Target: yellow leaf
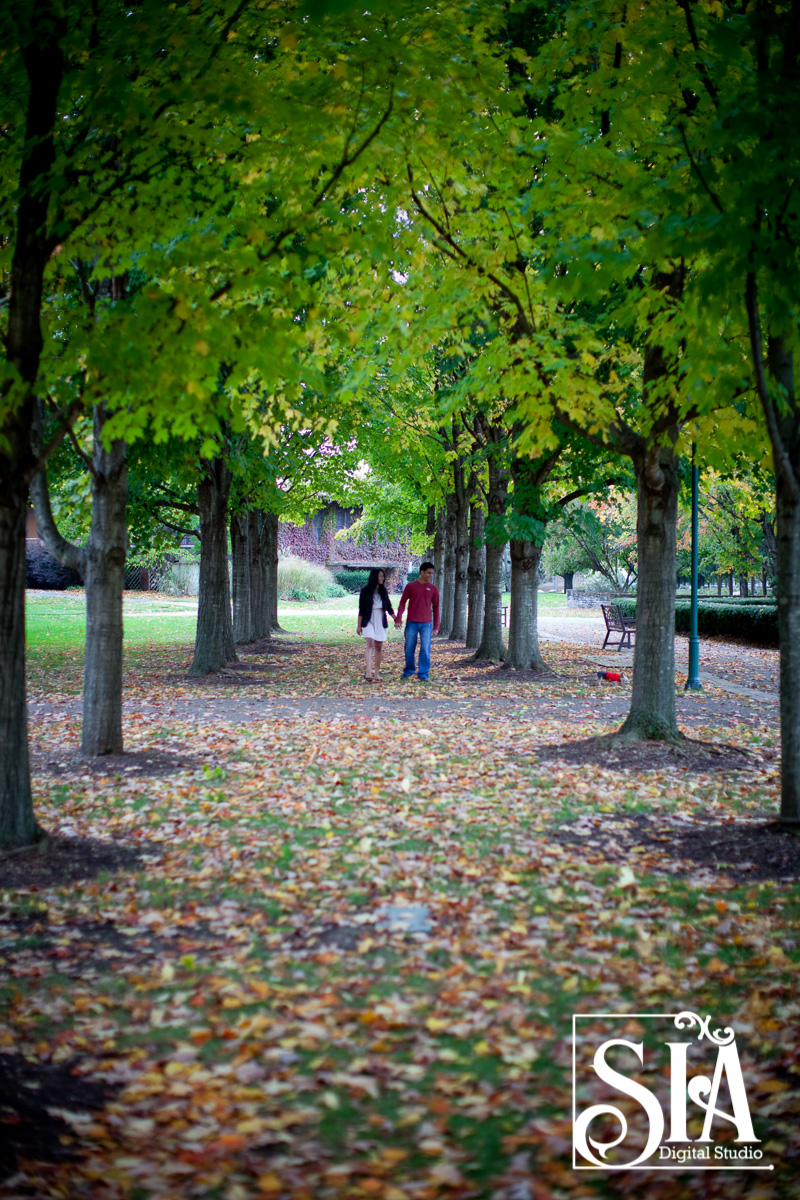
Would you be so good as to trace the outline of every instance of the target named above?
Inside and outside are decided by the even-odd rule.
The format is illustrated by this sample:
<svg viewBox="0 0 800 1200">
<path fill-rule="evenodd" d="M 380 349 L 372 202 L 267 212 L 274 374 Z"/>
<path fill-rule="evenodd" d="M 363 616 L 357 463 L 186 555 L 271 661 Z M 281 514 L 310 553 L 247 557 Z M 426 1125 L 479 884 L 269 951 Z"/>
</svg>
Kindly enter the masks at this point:
<svg viewBox="0 0 800 1200">
<path fill-rule="evenodd" d="M 432 1032 L 438 1032 L 448 1028 L 450 1023 L 448 1020 L 435 1017 L 431 1017 L 426 1020 L 426 1027 Z"/>
<path fill-rule="evenodd" d="M 758 1092 L 773 1093 L 781 1093 L 787 1091 L 789 1086 L 787 1082 L 779 1079 L 768 1079 L 761 1082 L 757 1086 Z"/>
<path fill-rule="evenodd" d="M 267 1194 L 278 1192 L 282 1189 L 282 1180 L 273 1172 L 268 1172 L 257 1177 L 257 1185 L 260 1191 Z"/>
<path fill-rule="evenodd" d="M 381 1160 L 388 1165 L 395 1165 L 402 1161 L 408 1157 L 408 1151 L 395 1147 L 388 1147 L 383 1149 L 380 1153 Z"/>
<path fill-rule="evenodd" d="M 264 1127 L 264 1123 L 262 1119 L 258 1118 L 249 1118 L 237 1123 L 235 1128 L 237 1133 L 246 1135 L 251 1134 L 257 1134 L 263 1131 Z"/>
</svg>

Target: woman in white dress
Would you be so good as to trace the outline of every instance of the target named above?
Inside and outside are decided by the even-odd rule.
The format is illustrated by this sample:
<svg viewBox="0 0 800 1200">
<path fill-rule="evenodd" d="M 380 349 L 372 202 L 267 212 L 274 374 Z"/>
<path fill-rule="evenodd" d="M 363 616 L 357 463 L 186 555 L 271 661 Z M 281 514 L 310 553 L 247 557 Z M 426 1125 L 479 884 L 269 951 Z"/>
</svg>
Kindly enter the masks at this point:
<svg viewBox="0 0 800 1200">
<path fill-rule="evenodd" d="M 394 611 L 385 585 L 385 572 L 381 569 L 373 569 L 370 573 L 367 586 L 361 590 L 359 598 L 359 611 L 357 627 L 357 634 L 365 639 L 365 681 L 380 680 L 380 669 L 383 644 L 387 637 L 388 622 L 387 614 L 394 616 Z"/>
</svg>

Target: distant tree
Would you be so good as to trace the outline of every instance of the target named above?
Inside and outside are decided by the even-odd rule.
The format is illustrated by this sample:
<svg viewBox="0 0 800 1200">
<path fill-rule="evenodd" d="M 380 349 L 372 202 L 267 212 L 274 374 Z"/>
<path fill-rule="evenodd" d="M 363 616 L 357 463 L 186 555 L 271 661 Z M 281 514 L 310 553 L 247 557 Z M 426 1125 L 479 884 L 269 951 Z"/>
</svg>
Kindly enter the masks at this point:
<svg viewBox="0 0 800 1200">
<path fill-rule="evenodd" d="M 602 576 L 613 589 L 629 591 L 636 578 L 636 527 L 635 498 L 629 493 L 613 491 L 605 497 L 576 502 L 569 507 L 561 521 L 550 531 L 544 562 L 548 574 L 563 574 L 567 571 L 590 571 Z"/>
</svg>

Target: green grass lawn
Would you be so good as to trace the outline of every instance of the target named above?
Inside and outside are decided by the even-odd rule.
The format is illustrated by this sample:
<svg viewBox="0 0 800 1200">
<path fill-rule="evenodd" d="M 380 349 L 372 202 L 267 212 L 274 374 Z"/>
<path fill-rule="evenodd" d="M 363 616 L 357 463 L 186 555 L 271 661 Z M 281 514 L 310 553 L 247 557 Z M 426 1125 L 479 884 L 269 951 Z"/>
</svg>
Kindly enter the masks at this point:
<svg viewBox="0 0 800 1200">
<path fill-rule="evenodd" d="M 26 636 L 29 668 L 33 674 L 64 672 L 82 655 L 85 639 L 85 599 L 83 591 L 75 589 L 64 593 L 28 593 L 26 604 Z M 176 598 L 156 593 L 125 595 L 123 604 L 126 665 L 134 668 L 149 647 L 175 645 L 190 654 L 195 637 L 197 602 L 194 598 Z M 354 638 L 357 615 L 357 597 L 353 595 L 319 602 L 282 602 L 279 606 L 279 621 L 288 634 L 310 639 L 343 642 Z M 567 614 L 564 593 L 539 593 L 539 609 L 548 615 Z M 504 593 L 503 604 L 510 603 L 510 593 Z M 390 631 L 390 636 L 400 638 L 400 632 Z M 394 607 L 398 607 L 398 597 L 393 597 Z"/>
</svg>

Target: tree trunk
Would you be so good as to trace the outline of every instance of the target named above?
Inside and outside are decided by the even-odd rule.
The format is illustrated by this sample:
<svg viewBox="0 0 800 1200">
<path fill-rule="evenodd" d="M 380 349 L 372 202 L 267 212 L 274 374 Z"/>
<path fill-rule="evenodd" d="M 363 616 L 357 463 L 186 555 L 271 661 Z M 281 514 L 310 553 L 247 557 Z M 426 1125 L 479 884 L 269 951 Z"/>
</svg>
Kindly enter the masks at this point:
<svg viewBox="0 0 800 1200">
<path fill-rule="evenodd" d="M 428 539 L 428 548 L 422 557 L 420 561 L 429 561 L 434 562 L 434 574 L 435 572 L 435 552 L 433 540 L 436 532 L 436 505 L 429 505 L 427 509 L 426 526 L 426 536 Z M 403 579 L 400 589 L 402 591 L 405 584 Z M 433 582 L 437 587 L 436 577 Z"/>
<path fill-rule="evenodd" d="M 481 501 L 477 500 L 470 503 L 468 578 L 468 608 L 466 648 L 470 650 L 477 650 L 482 638 L 484 610 L 484 585 L 486 565 L 486 548 L 484 542 L 485 517 Z"/>
<path fill-rule="evenodd" d="M 202 675 L 219 670 L 227 663 L 236 660 L 231 613 L 231 605 L 227 550 L 227 507 L 231 478 L 229 470 L 222 459 L 215 459 L 203 463 L 204 475 L 198 487 L 198 505 L 200 517 L 200 537 L 201 547 L 198 616 L 194 656 L 189 675 Z"/>
<path fill-rule="evenodd" d="M 565 594 L 569 590 L 573 589 L 574 585 L 574 572 L 565 572 L 563 576 L 564 582 L 564 590 Z"/>
<path fill-rule="evenodd" d="M 440 597 L 440 613 L 441 611 L 441 601 L 444 585 L 444 568 L 446 533 L 446 509 L 440 505 L 437 511 L 436 516 L 433 547 L 434 553 L 434 585 L 437 589 Z"/>
<path fill-rule="evenodd" d="M 717 594 L 721 599 L 722 591 L 722 585 L 723 579 L 721 575 L 717 575 Z"/>
<path fill-rule="evenodd" d="M 94 411 L 91 528 L 86 546 L 78 547 L 64 539 L 58 530 L 52 515 L 45 466 L 32 480 L 31 491 L 39 534 L 48 552 L 65 565 L 81 573 L 86 589 L 86 622 L 81 753 L 91 757 L 123 753 L 122 712 L 123 629 L 122 594 L 124 586 L 127 539 L 126 511 L 128 488 L 127 448 L 123 441 L 115 441 L 107 451 L 102 442 L 102 431 L 106 418 L 104 406 L 96 405 Z M 40 442 L 41 408 L 36 423 L 35 441 Z"/>
<path fill-rule="evenodd" d="M 786 409 L 782 414 L 773 412 L 770 426 L 776 482 L 776 581 L 780 650 L 781 786 L 781 821 L 800 825 L 800 406 L 795 391 L 792 353 L 782 337 L 769 338 L 768 357 L 770 375 L 781 385 L 786 397 Z"/>
<path fill-rule="evenodd" d="M 761 523 L 764 534 L 764 546 L 766 550 L 768 559 L 767 569 L 763 571 L 765 577 L 769 574 L 775 575 L 777 572 L 777 552 L 774 523 L 767 513 L 761 513 Z"/>
<path fill-rule="evenodd" d="M 675 666 L 674 662 L 678 464 L 671 447 L 649 445 L 633 456 L 637 487 L 637 540 L 638 560 L 637 611 L 631 708 L 618 736 L 625 740 L 659 739 L 676 740 L 680 737 L 677 725 L 675 697 Z"/>
<path fill-rule="evenodd" d="M 463 464 L 459 461 L 455 465 L 455 533 L 453 614 L 449 637 L 453 640 L 465 642 L 467 635 L 467 619 L 469 540 L 469 525 L 470 505 L 465 484 Z"/>
<path fill-rule="evenodd" d="M 40 316 L 44 269 L 51 253 L 45 230 L 51 189 L 49 179 L 54 157 L 52 137 L 63 70 L 61 42 L 67 23 L 59 7 L 47 0 L 39 0 L 30 6 L 21 53 L 28 81 L 24 152 L 21 161 L 5 342 L 7 365 L 0 393 L 2 419 L 0 445 L 0 710 L 0 850 L 29 846 L 43 836 L 33 814 L 28 755 L 25 673 L 25 535 L 29 481 L 36 470 L 30 440 L 34 409 L 33 397 L 42 348 Z"/>
<path fill-rule="evenodd" d="M 779 469 L 776 473 L 777 600 L 780 644 L 781 787 L 781 820 L 800 823 L 800 505 L 786 481 L 785 472 Z M 794 475 L 800 481 L 800 440 L 793 446 Z"/>
<path fill-rule="evenodd" d="M 502 629 L 502 595 L 503 591 L 502 562 L 506 543 L 505 536 L 505 518 L 509 477 L 506 469 L 497 463 L 494 455 L 489 456 L 489 470 L 488 516 L 486 523 L 486 554 L 485 599 L 482 639 L 474 657 L 476 661 L 502 662 L 505 656 L 505 648 Z"/>
<path fill-rule="evenodd" d="M 738 582 L 739 584 L 739 593 L 740 597 L 747 598 L 749 594 L 748 585 L 748 580 L 745 574 L 740 574 Z"/>
<path fill-rule="evenodd" d="M 538 638 L 538 571 L 542 547 L 530 541 L 511 540 L 510 549 L 512 567 L 508 646 L 503 664 L 505 668 L 550 672 L 550 668 L 541 655 Z"/>
<path fill-rule="evenodd" d="M 267 588 L 266 565 L 262 541 L 262 532 L 265 516 L 256 510 L 250 510 L 248 516 L 248 545 L 250 560 L 249 569 L 250 591 L 251 629 L 252 639 L 257 641 L 270 639 L 270 614 L 267 609 Z"/>
<path fill-rule="evenodd" d="M 728 591 L 730 596 L 733 596 L 734 592 L 734 574 L 732 570 L 728 574 Z"/>
<path fill-rule="evenodd" d="M 245 512 L 231 516 L 230 525 L 232 569 L 233 627 L 234 642 L 238 645 L 248 643 L 253 640 L 251 600 L 251 569 L 250 528 L 249 513 Z"/>
<path fill-rule="evenodd" d="M 0 849 L 6 850 L 33 844 L 41 834 L 33 813 L 29 774 L 25 675 L 25 530 L 27 507 L 27 490 L 19 480 L 16 487 L 6 487 L 12 472 L 7 458 L 0 469 L 0 563 Z"/>
<path fill-rule="evenodd" d="M 92 506 L 90 537 L 83 557 L 86 600 L 86 644 L 84 674 L 82 754 L 93 757 L 108 754 L 121 754 L 123 750 L 122 715 L 123 626 L 122 595 L 124 587 L 127 544 L 126 508 L 128 492 L 127 447 L 123 441 L 115 440 L 107 450 L 101 438 L 106 416 L 104 405 L 96 405 L 94 411 Z"/>
<path fill-rule="evenodd" d="M 507 542 L 503 549 L 503 554 L 501 562 L 502 582 L 503 592 L 510 592 L 511 574 L 511 564 L 510 547 Z"/>
<path fill-rule="evenodd" d="M 517 670 L 550 671 L 541 655 L 538 639 L 538 600 L 539 566 L 545 529 L 542 489 L 558 456 L 537 459 L 514 457 L 511 469 L 514 486 L 514 505 L 518 519 L 524 523 L 538 522 L 540 533 L 538 544 L 529 538 L 511 539 L 509 550 L 511 568 L 508 648 L 504 660 L 504 667 Z"/>
<path fill-rule="evenodd" d="M 266 602 L 270 634 L 274 632 L 283 633 L 287 632 L 279 625 L 278 612 L 278 566 L 279 556 L 278 545 L 279 519 L 277 513 L 266 512 L 261 515 L 263 519 L 262 532 L 262 553 L 264 561 L 264 571 Z"/>
<path fill-rule="evenodd" d="M 447 496 L 446 508 L 443 585 L 440 595 L 440 624 L 439 637 L 449 638 L 453 623 L 455 590 L 457 519 L 456 496 L 452 493 Z"/>
</svg>

